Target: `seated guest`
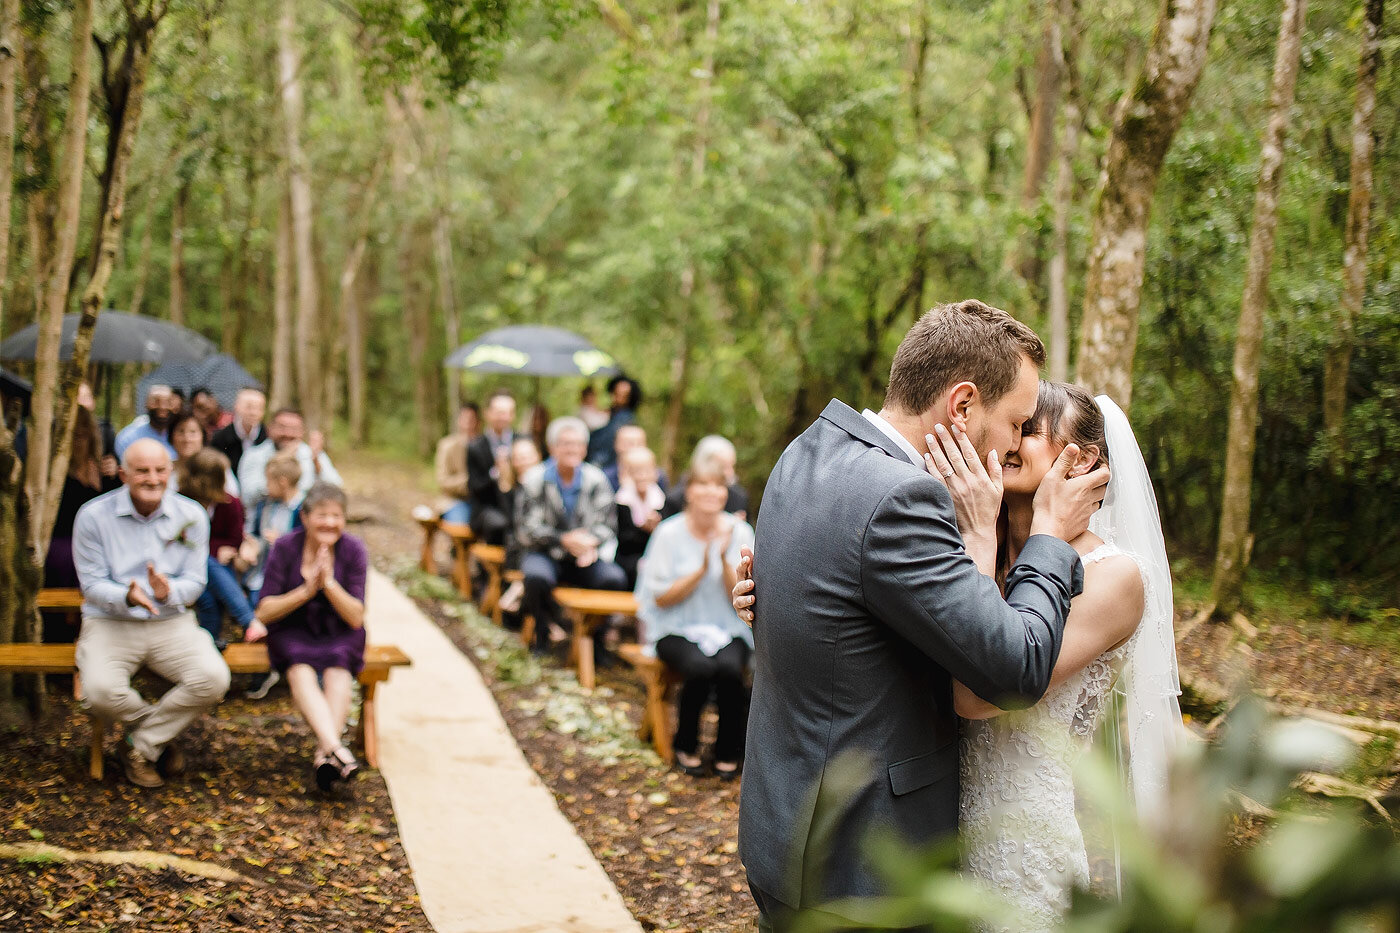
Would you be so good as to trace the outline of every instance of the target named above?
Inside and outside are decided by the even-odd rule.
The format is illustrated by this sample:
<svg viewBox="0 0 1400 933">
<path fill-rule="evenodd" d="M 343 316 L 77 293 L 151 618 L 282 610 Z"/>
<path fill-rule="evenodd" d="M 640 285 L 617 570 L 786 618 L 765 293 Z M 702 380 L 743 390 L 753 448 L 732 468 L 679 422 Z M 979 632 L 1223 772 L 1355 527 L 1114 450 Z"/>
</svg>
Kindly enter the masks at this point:
<svg viewBox="0 0 1400 933">
<path fill-rule="evenodd" d="M 335 781 L 353 778 L 360 766 L 342 740 L 352 702 L 352 683 L 364 666 L 365 634 L 365 588 L 368 564 L 366 547 L 358 537 L 344 533 L 347 503 L 345 492 L 329 482 L 318 482 L 307 492 L 302 507 L 303 527 L 278 539 L 269 556 L 256 620 L 247 633 L 250 641 L 266 636 L 271 664 L 288 681 L 295 702 L 314 734 L 317 744 L 313 762 L 317 784 L 325 792 Z"/>
<path fill-rule="evenodd" d="M 315 482 L 324 481 L 341 486 L 342 480 L 329 457 L 319 445 L 314 446 L 306 441 L 307 431 L 305 421 L 301 413 L 295 409 L 285 408 L 274 414 L 268 432 L 268 440 L 246 452 L 240 463 L 238 478 L 240 494 L 246 510 L 254 508 L 266 494 L 265 481 L 265 469 L 267 462 L 280 453 L 294 455 L 302 469 L 300 488 L 306 492 Z"/>
<path fill-rule="evenodd" d="M 237 476 L 243 454 L 267 440 L 267 432 L 262 423 L 266 408 L 266 397 L 260 390 L 253 388 L 244 388 L 236 395 L 232 421 L 213 434 L 210 444 L 223 453 L 229 458 L 233 471 Z"/>
<path fill-rule="evenodd" d="M 255 606 L 259 600 L 267 557 L 272 547 L 279 538 L 301 526 L 300 512 L 303 498 L 299 485 L 301 477 L 301 467 L 294 455 L 284 454 L 273 458 L 265 468 L 266 495 L 252 510 L 246 510 L 245 535 L 257 547 L 257 554 L 245 578 L 245 585 L 251 594 L 250 601 Z"/>
<path fill-rule="evenodd" d="M 175 452 L 168 439 L 167 432 L 176 410 L 171 407 L 176 404 L 174 392 L 170 386 L 157 384 L 148 388 L 145 401 L 146 414 L 137 418 L 116 434 L 114 445 L 114 454 L 120 462 L 127 447 L 137 439 L 146 438 L 155 440 L 165 447 L 173 460 Z"/>
<path fill-rule="evenodd" d="M 600 469 L 583 461 L 588 435 L 587 427 L 578 418 L 562 417 L 549 424 L 547 435 L 550 458 L 524 475 L 517 524 L 525 586 L 523 610 L 536 619 L 537 650 L 543 650 L 559 614 L 551 590 L 558 585 L 597 589 L 625 589 L 627 575 L 609 559 L 616 547 L 616 517 L 612 491 Z"/>
<path fill-rule="evenodd" d="M 634 448 L 647 448 L 647 435 L 645 429 L 635 424 L 628 424 L 619 428 L 616 433 L 614 443 L 615 461 L 603 469 L 615 492 L 620 488 L 624 481 L 624 475 L 620 468 L 620 464 L 627 452 Z M 667 485 L 664 473 L 658 473 L 657 482 L 664 493 Z"/>
<path fill-rule="evenodd" d="M 602 428 L 609 421 L 609 413 L 598 408 L 596 389 L 591 384 L 585 386 L 580 393 L 580 404 L 577 415 L 585 424 L 591 432 Z"/>
<path fill-rule="evenodd" d="M 225 426 L 232 420 L 232 416 L 224 411 L 220 402 L 209 389 L 202 386 L 194 388 L 191 398 L 191 411 L 200 421 L 209 437 Z"/>
<path fill-rule="evenodd" d="M 635 381 L 624 375 L 617 375 L 608 381 L 607 390 L 611 398 L 611 407 L 608 420 L 604 426 L 590 435 L 587 460 L 603 469 L 615 463 L 615 438 L 620 427 L 635 422 L 635 411 L 642 399 L 640 387 Z"/>
<path fill-rule="evenodd" d="M 97 716 L 126 724 L 126 746 L 121 756 L 127 778 L 141 787 L 156 787 L 164 783 L 157 763 L 168 775 L 184 770 L 184 755 L 172 742 L 199 714 L 219 703 L 229 684 L 229 668 L 190 610 L 206 587 L 209 523 L 206 511 L 192 501 L 166 489 L 171 463 L 167 450 L 153 438 L 139 438 L 126 447 L 121 472 L 124 487 L 94 499 L 79 510 L 74 526 L 73 555 L 83 596 L 83 623 L 76 647 L 76 662 L 88 706 Z M 131 687 L 131 676 L 144 665 L 175 684 L 155 705 L 149 704 Z"/>
<path fill-rule="evenodd" d="M 101 440 L 98 425 L 91 411 L 80 405 L 76 413 L 69 466 L 61 493 L 49 547 L 46 554 L 43 580 L 44 586 L 52 588 L 76 588 L 79 583 L 73 559 L 72 542 L 75 519 L 80 508 L 103 493 L 119 487 L 120 481 L 103 477 L 100 466 Z M 45 641 L 72 641 L 73 629 L 62 626 L 63 617 L 58 613 L 44 613 Z"/>
<path fill-rule="evenodd" d="M 508 466 L 511 448 L 515 435 L 512 427 L 516 412 L 516 399 L 506 390 L 496 390 L 487 400 L 484 416 L 485 427 L 480 436 L 469 444 L 467 450 L 467 479 L 472 530 L 477 539 L 488 544 L 503 545 L 512 520 L 511 514 L 502 502 L 498 482 L 502 470 Z"/>
<path fill-rule="evenodd" d="M 456 430 L 439 441 L 435 452 L 435 472 L 437 484 L 444 501 L 439 502 L 437 511 L 442 521 L 468 525 L 470 517 L 467 452 L 477 426 L 476 404 L 469 402 L 460 408 L 457 416 Z"/>
<path fill-rule="evenodd" d="M 719 435 L 708 435 L 698 442 L 691 459 L 690 473 L 702 466 L 717 468 L 726 479 L 728 494 L 725 510 L 742 520 L 746 520 L 749 501 L 748 493 L 738 482 L 736 473 L 737 453 L 731 441 Z M 676 486 L 669 491 L 663 516 L 668 518 L 681 512 L 685 504 L 685 491 L 689 473 L 681 477 Z"/>
<path fill-rule="evenodd" d="M 226 612 L 241 629 L 246 631 L 254 617 L 252 606 L 239 582 L 239 577 L 257 558 L 256 545 L 251 541 L 245 546 L 245 516 L 241 501 L 227 491 L 228 460 L 220 451 L 205 447 L 178 461 L 175 468 L 181 494 L 204 507 L 210 518 L 209 552 L 207 566 L 207 587 L 194 606 L 199 623 L 217 644 L 222 645 L 221 632 L 223 616 Z"/>
<path fill-rule="evenodd" d="M 682 770 L 696 777 L 703 774 L 699 745 L 699 720 L 712 691 L 716 699 L 718 726 L 713 752 L 715 773 L 724 780 L 737 777 L 743 756 L 748 699 L 744 676 L 753 645 L 750 628 L 739 619 L 730 602 L 741 547 L 752 546 L 754 534 L 750 525 L 724 512 L 727 494 L 726 476 L 711 463 L 694 467 L 686 485 L 684 512 L 661 522 L 652 536 L 645 555 L 637 591 L 645 644 L 685 680 L 679 695 L 679 714 L 674 740 L 675 759 Z"/>
<path fill-rule="evenodd" d="M 498 483 L 502 496 L 502 504 L 513 518 L 506 537 L 506 552 L 504 569 L 519 569 L 522 556 L 516 521 L 521 497 L 521 486 L 518 480 L 541 462 L 541 456 L 533 440 L 525 437 L 517 437 L 511 447 L 510 459 L 507 467 L 501 471 Z M 502 611 L 513 615 L 518 612 L 524 591 L 523 583 L 515 580 L 500 599 Z"/>
<path fill-rule="evenodd" d="M 618 534 L 617 562 L 626 572 L 629 582 L 634 588 L 637 582 L 638 564 L 654 531 L 662 519 L 660 511 L 664 506 L 666 497 L 658 482 L 659 476 L 655 455 L 645 447 L 629 449 L 622 457 L 621 466 L 625 479 L 616 495 Z"/>
</svg>

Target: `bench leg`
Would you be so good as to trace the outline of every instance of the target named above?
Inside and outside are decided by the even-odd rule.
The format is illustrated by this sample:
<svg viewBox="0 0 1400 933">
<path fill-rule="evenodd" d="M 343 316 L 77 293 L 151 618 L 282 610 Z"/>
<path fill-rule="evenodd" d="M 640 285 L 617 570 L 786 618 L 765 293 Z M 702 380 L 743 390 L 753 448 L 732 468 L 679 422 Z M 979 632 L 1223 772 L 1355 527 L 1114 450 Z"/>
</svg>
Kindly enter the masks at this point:
<svg viewBox="0 0 1400 933">
<path fill-rule="evenodd" d="M 536 625 L 535 619 L 532 614 L 523 616 L 520 634 L 522 642 L 528 651 L 533 645 Z"/>
<path fill-rule="evenodd" d="M 424 573 L 433 574 L 436 569 L 433 552 L 433 545 L 436 531 L 424 528 L 423 533 L 424 538 L 420 556 L 420 568 Z"/>
<path fill-rule="evenodd" d="M 587 691 L 593 691 L 596 681 L 594 662 L 594 651 L 592 618 L 579 613 L 574 615 L 574 625 L 573 652 L 576 658 L 577 674 L 580 685 Z"/>
<path fill-rule="evenodd" d="M 652 743 L 659 756 L 669 765 L 673 760 L 673 733 L 668 705 L 666 701 L 667 691 L 667 680 L 664 673 L 659 673 L 648 682 L 647 717 L 649 721 Z"/>
<path fill-rule="evenodd" d="M 469 556 L 464 545 L 455 545 L 454 552 L 454 576 L 458 591 L 462 598 L 466 600 L 472 600 L 472 589 Z"/>
<path fill-rule="evenodd" d="M 491 565 L 485 568 L 488 578 L 482 599 L 481 608 L 483 612 L 490 615 L 494 623 L 498 626 L 502 626 L 502 614 L 499 606 L 502 594 L 501 568 Z"/>
<path fill-rule="evenodd" d="M 105 734 L 107 724 L 101 719 L 97 717 L 91 717 L 92 732 L 89 750 L 89 775 L 93 780 L 102 781 L 104 772 L 104 757 L 103 750 Z"/>
<path fill-rule="evenodd" d="M 358 738 L 368 765 L 376 771 L 379 767 L 377 740 L 378 736 L 375 701 L 377 682 L 371 682 L 363 685 L 362 704 L 358 727 Z"/>
</svg>

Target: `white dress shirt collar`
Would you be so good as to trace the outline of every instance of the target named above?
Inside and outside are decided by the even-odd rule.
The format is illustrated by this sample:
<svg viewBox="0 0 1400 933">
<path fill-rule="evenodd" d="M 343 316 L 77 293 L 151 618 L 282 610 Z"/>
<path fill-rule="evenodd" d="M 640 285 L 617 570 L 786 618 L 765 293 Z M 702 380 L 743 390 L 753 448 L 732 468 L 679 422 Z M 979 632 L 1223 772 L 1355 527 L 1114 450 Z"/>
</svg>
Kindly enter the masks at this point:
<svg viewBox="0 0 1400 933">
<path fill-rule="evenodd" d="M 867 408 L 862 413 L 863 417 L 879 429 L 899 446 L 901 450 L 916 467 L 924 468 L 923 459 L 916 448 L 877 413 Z"/>
</svg>

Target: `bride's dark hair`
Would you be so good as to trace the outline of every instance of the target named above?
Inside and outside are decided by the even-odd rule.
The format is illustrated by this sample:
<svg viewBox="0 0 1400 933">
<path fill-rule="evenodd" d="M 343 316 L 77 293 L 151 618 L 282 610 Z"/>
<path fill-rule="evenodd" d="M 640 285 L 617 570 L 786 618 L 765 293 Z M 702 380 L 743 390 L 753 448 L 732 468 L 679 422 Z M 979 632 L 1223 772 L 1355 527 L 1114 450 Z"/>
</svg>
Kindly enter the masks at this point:
<svg viewBox="0 0 1400 933">
<path fill-rule="evenodd" d="M 1039 384 L 1037 407 L 1029 422 L 1029 430 L 1044 434 L 1056 442 L 1065 445 L 1075 443 L 1082 449 L 1093 446 L 1099 450 L 1099 463 L 1109 463 L 1109 452 L 1105 432 L 1105 420 L 1102 410 L 1089 392 L 1078 385 L 1042 380 Z"/>
</svg>

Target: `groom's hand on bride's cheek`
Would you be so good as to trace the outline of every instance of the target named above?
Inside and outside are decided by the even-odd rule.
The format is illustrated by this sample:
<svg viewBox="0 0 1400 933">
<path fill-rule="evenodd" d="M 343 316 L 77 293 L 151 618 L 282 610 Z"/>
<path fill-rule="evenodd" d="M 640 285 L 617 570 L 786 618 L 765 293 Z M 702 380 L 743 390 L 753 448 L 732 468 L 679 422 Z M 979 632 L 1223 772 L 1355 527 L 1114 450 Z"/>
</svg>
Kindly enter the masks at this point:
<svg viewBox="0 0 1400 933">
<path fill-rule="evenodd" d="M 1035 498 L 1032 534 L 1047 534 L 1071 542 L 1088 529 L 1089 520 L 1102 502 L 1106 493 L 1109 474 L 1108 468 L 1104 465 L 1084 475 L 1075 476 L 1075 466 L 1080 454 L 1079 445 L 1069 444 L 1063 450 L 1042 481 Z"/>
</svg>

